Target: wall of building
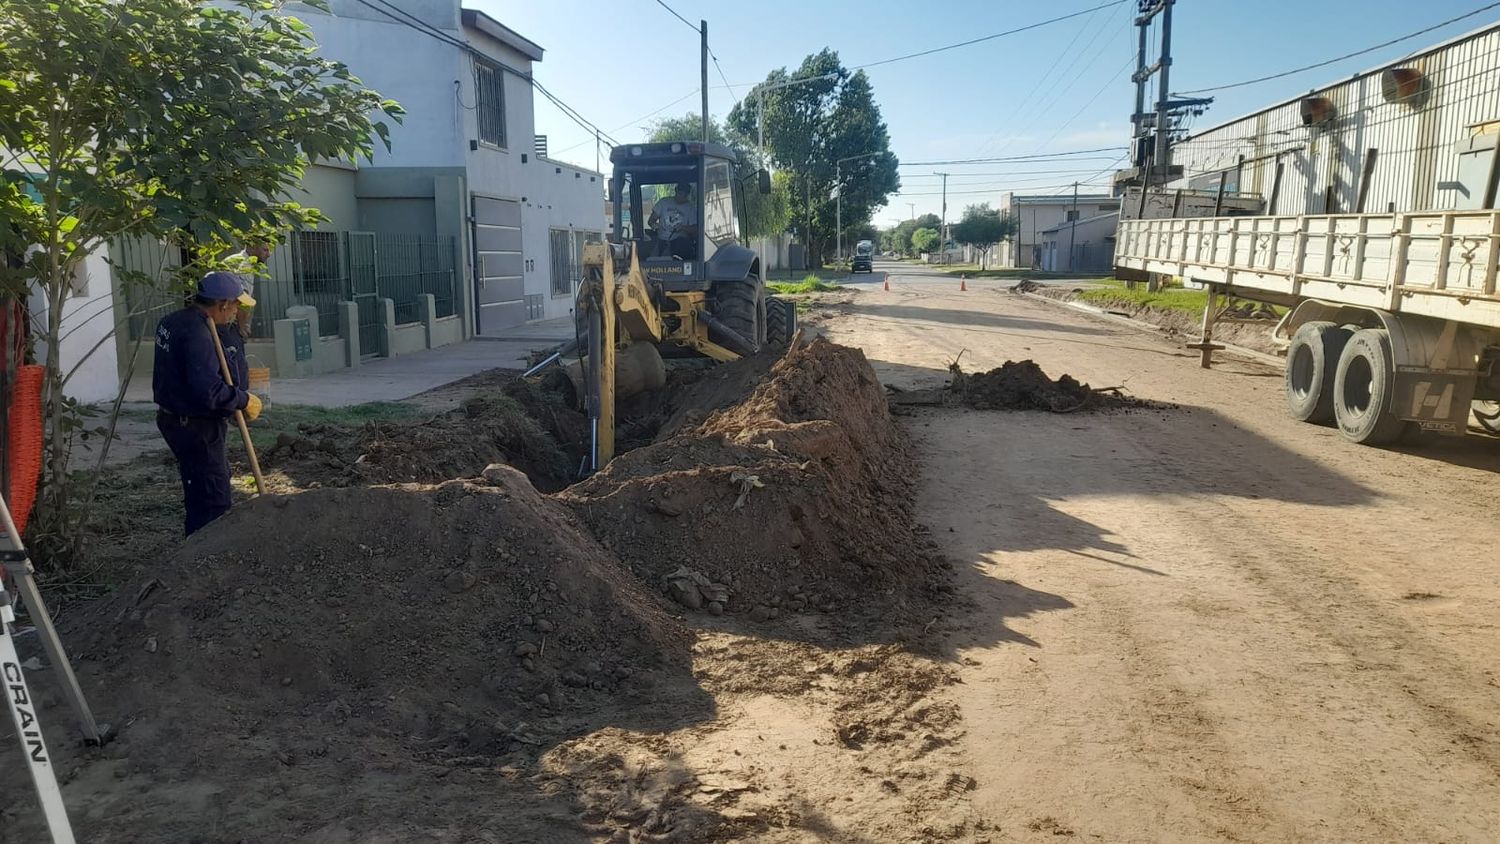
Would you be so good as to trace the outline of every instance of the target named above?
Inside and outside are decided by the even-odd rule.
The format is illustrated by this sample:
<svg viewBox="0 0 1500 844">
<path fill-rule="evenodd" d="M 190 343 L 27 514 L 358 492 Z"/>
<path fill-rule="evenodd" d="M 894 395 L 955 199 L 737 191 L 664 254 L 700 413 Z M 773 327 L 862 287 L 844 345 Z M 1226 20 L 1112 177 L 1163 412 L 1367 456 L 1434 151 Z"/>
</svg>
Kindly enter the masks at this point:
<svg viewBox="0 0 1500 844">
<path fill-rule="evenodd" d="M 1060 226 L 1041 234 L 1042 269 L 1054 272 L 1107 272 L 1111 267 L 1115 236 L 1119 220 L 1119 214 L 1109 213 Z"/>
<path fill-rule="evenodd" d="M 358 212 L 355 189 L 357 170 L 353 165 L 335 162 L 323 162 L 312 165 L 304 173 L 300 192 L 294 194 L 292 198 L 301 204 L 319 209 L 329 220 L 318 227 L 333 230 L 358 228 Z"/>
<path fill-rule="evenodd" d="M 472 95 L 472 79 L 467 58 L 455 47 L 399 23 L 359 0 L 330 0 L 331 16 L 309 7 L 297 5 L 294 12 L 314 29 L 321 54 L 344 63 L 369 87 L 400 103 L 406 112 L 400 125 L 390 121 L 391 150 L 376 142 L 373 161 L 360 166 L 462 166 L 466 147 L 461 140 L 460 105 L 454 82 L 460 80 L 464 92 Z M 458 40 L 462 38 L 459 22 L 459 4 L 453 0 L 401 0 L 400 9 Z"/>
<path fill-rule="evenodd" d="M 59 367 L 68 379 L 65 389 L 66 395 L 86 403 L 110 401 L 117 397 L 120 387 L 118 344 L 114 338 L 116 319 L 111 274 L 105 249 L 86 257 L 75 280 L 73 294 L 63 302 Z M 32 318 L 45 324 L 49 318 L 46 297 L 37 291 L 29 301 L 28 308 Z M 38 362 L 45 362 L 45 347 L 39 342 L 36 347 Z"/>
<path fill-rule="evenodd" d="M 1284 215 L 1355 211 L 1367 150 L 1377 150 L 1364 208 L 1368 212 L 1436 210 L 1459 206 L 1457 143 L 1470 137 L 1476 125 L 1500 120 L 1500 24 L 1402 60 L 1310 92 L 1331 99 L 1337 114 L 1329 123 L 1311 127 L 1302 125 L 1300 97 L 1198 133 L 1174 146 L 1173 162 L 1185 166 L 1184 185 L 1203 186 L 1224 168 L 1236 172 L 1240 190 L 1270 196 L 1278 160 L 1282 165 L 1282 179 L 1273 213 Z M 1388 67 L 1419 69 L 1426 79 L 1425 102 L 1389 102 L 1382 92 L 1382 71 Z"/>
</svg>

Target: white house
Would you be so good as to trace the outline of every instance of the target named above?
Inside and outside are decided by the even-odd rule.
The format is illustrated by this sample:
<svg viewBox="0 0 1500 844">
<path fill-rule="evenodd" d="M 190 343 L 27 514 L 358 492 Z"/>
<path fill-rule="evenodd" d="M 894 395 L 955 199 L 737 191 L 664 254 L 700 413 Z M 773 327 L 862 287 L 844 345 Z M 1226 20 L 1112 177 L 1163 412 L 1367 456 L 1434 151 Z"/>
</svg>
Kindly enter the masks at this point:
<svg viewBox="0 0 1500 844">
<path fill-rule="evenodd" d="M 535 133 L 533 71 L 544 49 L 482 12 L 462 8 L 458 0 L 405 0 L 399 5 L 332 0 L 327 11 L 295 3 L 287 8 L 310 26 L 324 56 L 343 62 L 365 85 L 401 103 L 407 114 L 390 132 L 391 150 L 378 144 L 372 161 L 315 163 L 304 176 L 299 202 L 321 209 L 329 219 L 315 230 L 290 232 L 270 257 L 268 278 L 259 279 L 250 354 L 255 364 L 269 367 L 277 377 L 309 375 L 358 364 L 369 357 L 396 355 L 503 332 L 521 323 L 569 315 L 578 281 L 583 243 L 603 238 L 605 177 L 596 172 L 548 159 Z M 105 312 L 71 340 L 63 355 L 82 355 L 98 341 L 92 329 L 122 325 L 115 342 L 93 353 L 86 376 L 76 381 L 76 396 L 93 400 L 110 397 L 130 371 L 149 372 L 155 319 L 176 304 L 171 297 L 118 283 L 103 260 L 93 261 L 70 320 Z M 156 243 L 116 242 L 109 259 L 122 268 L 155 272 L 182 259 Z"/>
<path fill-rule="evenodd" d="M 297 14 L 312 27 L 323 54 L 343 62 L 368 86 L 401 103 L 407 112 L 402 124 L 391 128 L 391 151 L 378 150 L 372 163 L 361 163 L 343 189 L 352 188 L 360 228 L 373 232 L 451 234 L 462 240 L 467 331 L 484 336 L 528 320 L 566 315 L 571 309 L 582 242 L 603 236 L 605 179 L 599 174 L 537 155 L 532 68 L 543 59 L 543 48 L 483 12 L 462 8 L 457 0 L 405 0 L 398 10 L 357 0 L 332 0 L 329 15 L 308 7 L 297 7 Z"/>
</svg>

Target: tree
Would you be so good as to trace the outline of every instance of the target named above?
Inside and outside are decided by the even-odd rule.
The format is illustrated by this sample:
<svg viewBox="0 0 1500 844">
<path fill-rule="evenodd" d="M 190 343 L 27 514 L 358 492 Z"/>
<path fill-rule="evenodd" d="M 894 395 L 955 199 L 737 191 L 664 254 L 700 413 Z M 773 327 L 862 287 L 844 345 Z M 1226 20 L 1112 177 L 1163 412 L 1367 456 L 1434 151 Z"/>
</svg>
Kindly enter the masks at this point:
<svg viewBox="0 0 1500 844">
<path fill-rule="evenodd" d="M 740 193 L 744 201 L 746 237 L 776 236 L 785 231 L 790 219 L 790 186 L 786 179 L 773 179 L 771 195 L 760 194 L 755 172 L 764 166 L 762 157 L 751 141 L 728 129 L 710 117 L 708 141 L 729 147 L 738 155 L 741 178 Z M 682 116 L 659 119 L 648 128 L 648 142 L 698 141 L 703 139 L 701 118 L 694 112 Z"/>
<path fill-rule="evenodd" d="M 900 186 L 896 157 L 889 148 L 889 136 L 866 73 L 845 69 L 835 51 L 827 48 L 806 58 L 794 73 L 781 68 L 768 75 L 762 85 L 767 86 L 794 79 L 814 80 L 768 91 L 765 95 L 764 127 L 767 148 L 777 168 L 792 172 L 791 213 L 812 257 L 819 260 L 836 238 L 836 208 L 830 197 L 836 186 L 842 194 L 842 214 L 846 232 L 867 224 L 873 215 Z M 746 137 L 756 137 L 760 96 L 753 91 L 727 117 L 730 130 Z"/>
<path fill-rule="evenodd" d="M 919 228 L 925 228 L 940 229 L 942 223 L 937 215 L 928 213 L 899 223 L 893 232 L 892 239 L 895 250 L 905 254 L 912 254 L 912 234 Z"/>
<path fill-rule="evenodd" d="M 34 329 L 46 368 L 43 402 L 47 443 L 46 466 L 32 534 L 59 553 L 76 549 L 79 521 L 69 525 L 68 455 L 78 410 L 63 394 L 69 374 L 60 367 L 63 307 L 86 256 L 120 237 L 141 237 L 195 250 L 196 257 L 166 284 L 182 284 L 223 263 L 219 256 L 251 230 L 278 230 L 318 222 L 323 215 L 288 199 L 311 160 L 370 157 L 375 136 L 388 143 L 388 126 L 371 118 L 377 111 L 399 120 L 400 106 L 365 88 L 344 65 L 321 58 L 308 25 L 282 12 L 282 0 L 234 0 L 227 9 L 193 0 L 70 0 L 58 3 L 0 0 L 0 168 L 0 250 L 13 258 L 0 272 L 0 293 L 21 298 L 34 289 L 46 300 L 46 320 Z M 124 278 L 127 283 L 162 285 L 161 280 L 140 275 Z M 303 0 L 325 11 L 324 0 Z"/>
<path fill-rule="evenodd" d="M 1014 235 L 1016 227 L 1014 218 L 1001 215 L 998 210 L 993 210 L 987 202 L 979 205 L 970 205 L 965 208 L 962 218 L 951 230 L 952 239 L 958 243 L 973 247 L 981 253 L 981 269 L 984 268 L 990 249 L 996 244 Z"/>
<path fill-rule="evenodd" d="M 912 250 L 918 254 L 931 252 L 937 247 L 940 240 L 940 233 L 934 228 L 919 228 L 914 231 L 911 238 Z"/>
</svg>

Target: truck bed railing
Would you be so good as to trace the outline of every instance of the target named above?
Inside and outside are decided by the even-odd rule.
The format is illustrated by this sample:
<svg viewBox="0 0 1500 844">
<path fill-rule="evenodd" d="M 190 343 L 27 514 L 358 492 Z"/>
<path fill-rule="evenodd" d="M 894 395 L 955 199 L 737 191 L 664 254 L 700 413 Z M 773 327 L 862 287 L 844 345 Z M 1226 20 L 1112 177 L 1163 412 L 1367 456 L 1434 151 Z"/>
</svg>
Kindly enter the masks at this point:
<svg viewBox="0 0 1500 844">
<path fill-rule="evenodd" d="M 1497 261 L 1500 257 L 1500 210 L 1367 214 L 1154 219 L 1121 221 L 1117 235 L 1115 259 L 1116 267 L 1182 277 L 1216 285 L 1235 295 L 1277 302 L 1308 298 L 1500 328 L 1500 298 L 1496 289 Z"/>
</svg>

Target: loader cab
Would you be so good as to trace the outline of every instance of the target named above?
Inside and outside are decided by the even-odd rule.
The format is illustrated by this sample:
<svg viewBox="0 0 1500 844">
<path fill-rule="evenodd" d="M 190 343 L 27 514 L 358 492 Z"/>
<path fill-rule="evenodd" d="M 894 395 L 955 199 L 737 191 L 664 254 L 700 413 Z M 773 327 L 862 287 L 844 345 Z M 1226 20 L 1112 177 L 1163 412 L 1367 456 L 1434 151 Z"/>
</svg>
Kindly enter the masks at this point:
<svg viewBox="0 0 1500 844">
<path fill-rule="evenodd" d="M 716 280 L 743 279 L 751 271 L 754 254 L 741 243 L 741 209 L 743 186 L 736 177 L 737 156 L 728 148 L 711 143 L 675 142 L 619 146 L 610 152 L 614 171 L 610 183 L 612 242 L 633 244 L 645 275 L 668 291 L 705 290 Z"/>
</svg>

